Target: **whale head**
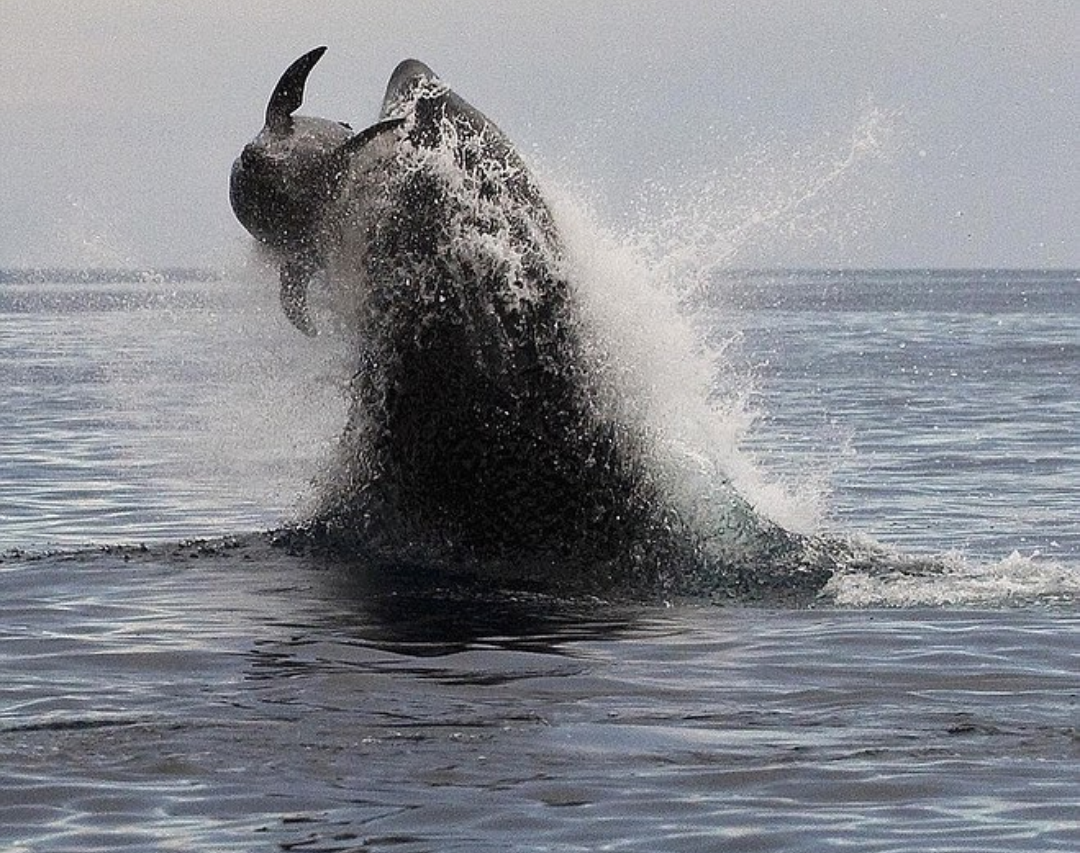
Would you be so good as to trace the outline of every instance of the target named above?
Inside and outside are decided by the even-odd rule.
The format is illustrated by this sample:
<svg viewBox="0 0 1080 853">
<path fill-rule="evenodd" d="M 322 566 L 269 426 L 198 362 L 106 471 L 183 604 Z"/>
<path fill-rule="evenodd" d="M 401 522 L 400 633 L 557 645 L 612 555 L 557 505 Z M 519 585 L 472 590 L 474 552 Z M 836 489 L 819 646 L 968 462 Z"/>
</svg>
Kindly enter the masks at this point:
<svg viewBox="0 0 1080 853">
<path fill-rule="evenodd" d="M 321 118 L 293 115 L 302 104 L 307 77 L 327 49 L 323 45 L 301 56 L 286 69 L 272 92 L 266 110 L 264 126 L 233 163 L 230 176 L 230 202 L 235 215 L 246 231 L 277 254 L 280 264 L 281 302 L 285 315 L 296 328 L 311 336 L 316 331 L 306 311 L 306 293 L 309 280 L 323 266 L 321 239 L 328 207 L 335 201 L 350 155 L 383 131 L 397 126 L 401 121 L 382 122 L 356 135 L 346 123 Z"/>
</svg>

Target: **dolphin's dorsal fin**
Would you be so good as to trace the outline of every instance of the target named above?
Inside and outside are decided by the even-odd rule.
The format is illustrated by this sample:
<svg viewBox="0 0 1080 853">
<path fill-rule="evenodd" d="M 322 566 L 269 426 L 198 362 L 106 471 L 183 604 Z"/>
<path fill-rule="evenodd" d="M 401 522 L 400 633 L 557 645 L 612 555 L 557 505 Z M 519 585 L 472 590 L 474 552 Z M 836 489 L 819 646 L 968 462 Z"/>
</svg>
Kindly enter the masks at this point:
<svg viewBox="0 0 1080 853">
<path fill-rule="evenodd" d="M 313 68 L 327 50 L 327 46 L 320 46 L 308 52 L 292 63 L 282 75 L 273 92 L 268 103 L 265 120 L 266 125 L 271 131 L 285 133 L 291 129 L 293 113 L 301 106 L 307 78 Z"/>
</svg>

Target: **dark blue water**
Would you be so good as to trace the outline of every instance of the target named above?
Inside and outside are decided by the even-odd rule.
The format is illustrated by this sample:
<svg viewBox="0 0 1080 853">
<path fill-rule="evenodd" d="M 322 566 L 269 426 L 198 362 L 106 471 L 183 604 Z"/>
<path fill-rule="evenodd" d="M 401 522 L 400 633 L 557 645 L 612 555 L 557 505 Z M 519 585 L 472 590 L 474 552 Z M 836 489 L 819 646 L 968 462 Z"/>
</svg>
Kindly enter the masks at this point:
<svg viewBox="0 0 1080 853">
<path fill-rule="evenodd" d="M 343 419 L 341 363 L 333 339 L 303 340 L 286 326 L 260 270 L 238 270 L 219 281 L 40 281 L 0 284 L 0 549 L 10 549 L 0 568 L 0 848 L 13 850 L 402 851 L 681 850 L 1068 851 L 1080 836 L 1079 740 L 1080 448 L 1080 284 L 1076 273 L 952 272 L 739 273 L 722 276 L 692 310 L 694 322 L 724 353 L 716 365 L 717 418 L 732 418 L 732 393 L 759 413 L 740 450 L 785 496 L 764 488 L 754 501 L 911 554 L 947 554 L 943 568 L 843 573 L 811 608 L 614 605 L 370 576 L 292 555 L 251 534 L 300 514 Z M 214 536 L 212 544 L 175 544 L 191 536 Z"/>
</svg>

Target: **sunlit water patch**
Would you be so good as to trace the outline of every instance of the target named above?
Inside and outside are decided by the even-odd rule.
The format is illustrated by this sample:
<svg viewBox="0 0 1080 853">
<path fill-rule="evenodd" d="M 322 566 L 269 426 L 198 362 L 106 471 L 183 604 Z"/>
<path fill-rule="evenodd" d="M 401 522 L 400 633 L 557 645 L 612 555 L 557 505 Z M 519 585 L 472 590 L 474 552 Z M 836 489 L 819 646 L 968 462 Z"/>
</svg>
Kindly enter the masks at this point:
<svg viewBox="0 0 1080 853">
<path fill-rule="evenodd" d="M 214 278 L 210 281 L 68 282 L 0 286 L 4 395 L 0 435 L 5 463 L 2 539 L 5 547 L 33 548 L 126 541 L 147 541 L 266 528 L 294 512 L 325 444 L 331 440 L 342 416 L 340 395 L 320 362 L 318 348 L 296 348 L 257 288 Z"/>
</svg>

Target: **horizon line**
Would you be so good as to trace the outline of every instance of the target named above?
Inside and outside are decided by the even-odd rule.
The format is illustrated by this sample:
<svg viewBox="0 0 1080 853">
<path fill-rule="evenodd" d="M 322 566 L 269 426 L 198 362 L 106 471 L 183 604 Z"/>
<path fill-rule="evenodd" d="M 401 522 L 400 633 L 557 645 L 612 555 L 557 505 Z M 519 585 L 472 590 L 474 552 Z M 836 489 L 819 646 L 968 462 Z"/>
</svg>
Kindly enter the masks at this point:
<svg viewBox="0 0 1080 853">
<path fill-rule="evenodd" d="M 77 266 L 71 265 L 21 266 L 0 264 L 0 283 L 26 283 L 73 278 L 79 280 L 105 275 L 120 277 L 135 283 L 154 279 L 211 281 L 225 278 L 230 271 L 218 265 L 203 265 L 181 264 L 132 266 L 104 265 Z M 801 265 L 793 266 L 777 265 L 773 266 L 715 267 L 709 273 L 723 275 L 799 274 L 904 273 L 1006 273 L 1011 272 L 1034 273 L 1080 273 L 1080 266 L 942 266 L 930 265 L 908 266 L 855 266 Z"/>
</svg>

